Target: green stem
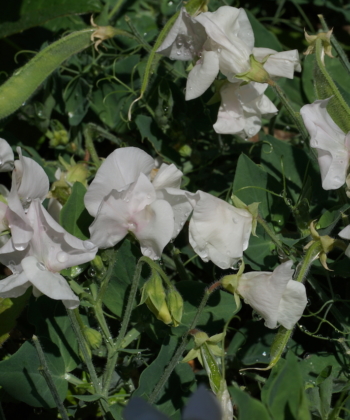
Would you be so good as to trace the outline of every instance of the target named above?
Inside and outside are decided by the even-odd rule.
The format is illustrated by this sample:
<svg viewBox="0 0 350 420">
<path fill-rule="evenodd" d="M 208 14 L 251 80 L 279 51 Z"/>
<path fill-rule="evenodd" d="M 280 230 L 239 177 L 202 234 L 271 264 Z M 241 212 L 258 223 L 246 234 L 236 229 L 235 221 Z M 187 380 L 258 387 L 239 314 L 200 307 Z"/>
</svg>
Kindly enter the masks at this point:
<svg viewBox="0 0 350 420">
<path fill-rule="evenodd" d="M 167 382 L 171 374 L 175 368 L 183 354 L 189 341 L 188 336 L 191 330 L 195 328 L 203 310 L 206 305 L 209 298 L 211 294 L 215 289 L 206 289 L 202 300 L 198 308 L 194 318 L 189 329 L 183 336 L 182 341 L 179 346 L 165 370 L 162 376 L 150 395 L 148 400 L 152 405 L 156 401 L 162 389 Z"/>
<path fill-rule="evenodd" d="M 38 355 L 41 367 L 39 369 L 43 376 L 51 393 L 56 404 L 59 412 L 63 420 L 69 420 L 67 412 L 60 397 L 56 386 L 53 380 L 47 364 L 45 356 L 38 338 L 36 335 L 33 335 L 32 339 Z"/>
<path fill-rule="evenodd" d="M 271 239 L 282 254 L 291 259 L 294 260 L 293 256 L 291 255 L 290 255 L 289 251 L 286 246 L 278 237 L 276 233 L 275 233 L 273 229 L 271 229 L 267 222 L 259 215 L 258 214 L 257 221 L 262 227 L 263 227 L 265 231 Z"/>
<path fill-rule="evenodd" d="M 302 283 L 305 281 L 306 277 L 311 266 L 313 262 L 317 257 L 317 256 L 322 250 L 322 245 L 320 241 L 317 241 L 311 245 L 308 249 L 303 261 L 302 262 L 297 269 L 296 276 L 295 280 Z"/>
<path fill-rule="evenodd" d="M 108 285 L 113 273 L 114 267 L 115 266 L 118 254 L 118 250 L 114 250 L 112 256 L 110 257 L 107 271 L 101 282 L 101 285 L 98 293 L 97 302 L 102 302 L 105 293 L 107 289 Z"/>
<path fill-rule="evenodd" d="M 181 259 L 181 255 L 180 257 L 181 252 L 176 248 L 173 245 L 172 247 L 172 256 L 175 263 L 176 268 L 180 278 L 180 280 L 184 281 L 188 281 L 190 280 L 186 270 Z"/>
<path fill-rule="evenodd" d="M 84 130 L 84 133 L 86 149 L 89 151 L 91 158 L 97 169 L 101 166 L 101 162 L 96 151 L 93 141 L 93 135 L 91 130 L 90 129 L 89 125 L 88 124 Z"/>
<path fill-rule="evenodd" d="M 268 83 L 274 90 L 276 94 L 290 115 L 299 131 L 304 141 L 307 141 L 309 136 L 308 131 L 307 131 L 302 118 L 299 113 L 296 112 L 292 107 L 287 97 L 282 89 L 277 83 L 272 80 L 269 80 Z"/>
<path fill-rule="evenodd" d="M 108 358 L 106 366 L 105 373 L 103 378 L 104 382 L 103 387 L 103 394 L 107 396 L 110 383 L 115 366 L 117 361 L 118 355 L 118 351 L 122 348 L 122 344 L 126 334 L 137 293 L 140 278 L 143 264 L 148 261 L 143 260 L 146 257 L 141 257 L 136 267 L 131 286 L 130 294 L 128 300 L 125 312 L 121 326 L 120 331 L 114 345 L 114 352 Z"/>
<path fill-rule="evenodd" d="M 115 5 L 111 11 L 108 15 L 108 19 L 110 20 L 119 10 L 123 4 L 125 0 L 118 0 Z"/>
<path fill-rule="evenodd" d="M 348 72 L 350 73 L 350 63 L 346 54 L 343 49 L 338 42 L 334 35 L 332 33 L 331 38 L 331 43 L 338 55 L 341 62 Z M 323 16 L 324 15 L 318 15 L 319 18 L 323 29 L 324 31 L 328 32 L 329 29 L 327 24 Z"/>
</svg>

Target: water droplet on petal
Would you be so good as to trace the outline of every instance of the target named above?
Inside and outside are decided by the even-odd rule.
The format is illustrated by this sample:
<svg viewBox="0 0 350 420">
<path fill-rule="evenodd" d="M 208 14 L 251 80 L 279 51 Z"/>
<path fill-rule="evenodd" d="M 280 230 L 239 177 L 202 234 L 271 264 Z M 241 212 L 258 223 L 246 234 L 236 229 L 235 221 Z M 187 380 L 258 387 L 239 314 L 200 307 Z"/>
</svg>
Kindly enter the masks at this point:
<svg viewBox="0 0 350 420">
<path fill-rule="evenodd" d="M 37 262 L 36 266 L 42 271 L 46 271 L 46 268 L 44 264 L 40 262 Z"/>
<path fill-rule="evenodd" d="M 63 263 L 67 261 L 68 259 L 68 255 L 64 252 L 59 252 L 56 257 L 58 261 L 59 262 Z"/>
<path fill-rule="evenodd" d="M 94 248 L 95 248 L 95 244 L 92 242 L 88 240 L 84 240 L 86 241 L 83 241 L 83 246 L 86 248 L 84 249 L 91 250 Z"/>
<path fill-rule="evenodd" d="M 27 246 L 27 244 L 14 244 L 14 248 L 19 251 L 23 251 Z"/>
</svg>

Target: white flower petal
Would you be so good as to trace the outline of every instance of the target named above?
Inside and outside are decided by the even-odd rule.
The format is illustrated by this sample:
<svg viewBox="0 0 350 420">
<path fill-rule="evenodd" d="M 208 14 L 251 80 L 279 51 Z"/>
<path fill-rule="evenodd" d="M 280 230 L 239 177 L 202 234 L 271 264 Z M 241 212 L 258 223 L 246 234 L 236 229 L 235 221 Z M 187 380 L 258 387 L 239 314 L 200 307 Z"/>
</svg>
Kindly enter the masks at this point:
<svg viewBox="0 0 350 420">
<path fill-rule="evenodd" d="M 6 140 L 0 138 L 0 172 L 7 172 L 12 170 L 14 165 L 14 154 L 11 147 Z"/>
<path fill-rule="evenodd" d="M 95 178 L 89 187 L 84 199 L 85 205 L 87 209 L 92 216 L 96 216 L 100 205 L 103 199 L 113 190 L 119 191 L 126 188 L 138 179 L 140 172 L 149 175 L 154 165 L 154 161 L 152 157 L 140 149 L 133 147 L 128 147 L 117 149 L 108 156 L 97 172 Z"/>
<path fill-rule="evenodd" d="M 62 300 L 64 305 L 69 309 L 73 309 L 79 306 L 79 299 L 73 292 L 64 278 L 60 274 L 51 272 L 46 269 L 43 263 L 38 261 L 34 256 L 23 258 L 22 263 L 23 270 L 28 279 L 38 291 L 55 300 Z"/>
<path fill-rule="evenodd" d="M 140 242 L 142 254 L 150 258 L 155 259 L 160 258 L 164 248 L 170 241 L 172 237 L 174 229 L 174 218 L 173 211 L 169 203 L 163 200 L 156 200 L 148 206 L 141 212 L 135 215 L 135 220 L 137 228 L 134 232 L 135 235 Z"/>
<path fill-rule="evenodd" d="M 301 72 L 301 67 L 299 58 L 299 54 L 298 50 L 291 50 L 287 51 L 279 52 L 266 48 L 254 48 L 253 53 L 254 57 L 259 61 L 263 61 L 266 56 L 269 56 L 264 64 L 264 68 L 269 74 L 271 78 L 281 77 L 285 77 L 290 79 L 294 79 L 294 71 Z"/>
<path fill-rule="evenodd" d="M 305 287 L 302 283 L 292 280 L 287 283 L 287 286 L 283 294 L 279 305 L 277 322 L 287 329 L 292 329 L 295 324 L 300 319 L 307 304 L 307 299 Z"/>
<path fill-rule="evenodd" d="M 58 200 L 54 198 L 50 198 L 49 201 L 47 209 L 48 209 L 48 212 L 53 218 L 56 222 L 59 222 L 60 218 L 60 213 L 63 206 L 62 205 Z"/>
<path fill-rule="evenodd" d="M 194 19 L 186 12 L 185 8 L 182 8 L 178 17 L 165 39 L 157 51 L 159 53 L 171 59 L 185 61 L 194 59 L 200 52 L 207 37 L 203 26 Z"/>
<path fill-rule="evenodd" d="M 183 420 L 222 420 L 222 413 L 221 408 L 217 399 L 213 393 L 209 391 L 202 385 L 198 387 L 195 393 L 193 393 L 183 411 Z"/>
<path fill-rule="evenodd" d="M 49 190 L 49 179 L 42 167 L 32 159 L 27 157 L 24 157 L 20 148 L 18 146 L 17 151 L 19 155 L 19 161 L 15 161 L 15 169 L 13 175 L 16 183 L 18 195 L 23 205 L 27 206 L 31 200 L 36 199 L 44 200 Z"/>
<path fill-rule="evenodd" d="M 142 399 L 137 397 L 132 397 L 129 401 L 127 405 L 123 411 L 123 416 L 124 420 L 170 420 L 167 416 L 163 414 Z M 217 419 L 212 419 L 215 420 Z"/>
<path fill-rule="evenodd" d="M 202 58 L 198 60 L 196 64 L 191 71 L 188 76 L 186 90 L 186 94 L 185 99 L 188 100 L 194 99 L 198 97 L 204 93 L 208 89 L 215 79 L 219 71 L 219 60 L 217 52 L 209 51 L 203 51 Z"/>
<path fill-rule="evenodd" d="M 347 226 L 340 231 L 338 235 L 342 238 L 344 239 L 348 239 L 349 241 L 350 237 L 350 225 Z"/>
<path fill-rule="evenodd" d="M 0 298 L 14 298 L 23 295 L 31 284 L 28 280 L 27 275 L 23 272 L 11 275 L 4 279 L 0 281 Z"/>
<path fill-rule="evenodd" d="M 306 105 L 301 108 L 300 113 L 304 121 L 306 127 L 310 134 L 311 138 L 310 145 L 317 150 L 322 182 L 322 187 L 326 190 L 340 188 L 345 182 L 347 171 L 349 164 L 349 152 L 346 146 L 346 137 L 342 130 L 336 125 L 328 113 L 326 107 L 330 99 L 319 100 L 310 105 Z"/>
<path fill-rule="evenodd" d="M 10 238 L 0 249 L 0 262 L 11 270 L 15 274 L 22 272 L 21 262 L 26 256 L 30 255 L 30 245 L 25 250 L 21 251 L 16 250 L 13 243 L 13 238 Z"/>
<path fill-rule="evenodd" d="M 152 182 L 155 189 L 158 190 L 165 188 L 180 188 L 183 174 L 174 164 L 168 165 L 163 163 L 157 172 L 157 173 Z"/>
<path fill-rule="evenodd" d="M 243 256 L 243 251 L 247 248 L 252 227 L 252 215 L 247 211 L 243 209 L 238 209 L 230 205 L 224 201 L 201 191 L 197 191 L 200 195 L 200 199 L 195 206 L 189 227 L 190 243 L 198 255 L 206 262 L 210 260 L 221 268 L 226 269 L 231 267 Z"/>
</svg>

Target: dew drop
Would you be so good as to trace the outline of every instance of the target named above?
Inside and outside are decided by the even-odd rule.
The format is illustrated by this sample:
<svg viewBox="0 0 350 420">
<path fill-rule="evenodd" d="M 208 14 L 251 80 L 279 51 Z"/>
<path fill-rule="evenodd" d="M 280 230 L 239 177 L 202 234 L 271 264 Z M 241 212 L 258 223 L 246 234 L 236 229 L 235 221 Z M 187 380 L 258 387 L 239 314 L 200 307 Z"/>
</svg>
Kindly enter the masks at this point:
<svg viewBox="0 0 350 420">
<path fill-rule="evenodd" d="M 267 352 L 265 350 L 262 354 L 262 356 L 266 357 L 267 356 Z"/>
<path fill-rule="evenodd" d="M 42 271 L 46 271 L 46 268 L 44 264 L 40 262 L 37 262 L 36 266 Z"/>
<path fill-rule="evenodd" d="M 88 274 L 90 277 L 94 277 L 96 276 L 96 272 L 93 268 L 89 268 L 88 273 Z"/>
<path fill-rule="evenodd" d="M 58 261 L 58 262 L 63 263 L 67 261 L 68 259 L 68 255 L 64 252 L 59 252 L 56 257 Z"/>
<path fill-rule="evenodd" d="M 92 242 L 88 240 L 84 240 L 86 241 L 83 241 L 83 246 L 86 248 L 84 249 L 91 250 L 94 248 L 95 248 L 95 244 Z"/>
<path fill-rule="evenodd" d="M 23 251 L 27 246 L 27 244 L 14 244 L 14 248 L 19 251 Z"/>
<path fill-rule="evenodd" d="M 73 118 L 74 117 L 74 113 L 73 112 L 69 112 L 68 114 L 69 118 Z"/>
<path fill-rule="evenodd" d="M 176 54 L 176 55 L 180 56 L 181 55 L 181 51 L 177 51 Z"/>
</svg>

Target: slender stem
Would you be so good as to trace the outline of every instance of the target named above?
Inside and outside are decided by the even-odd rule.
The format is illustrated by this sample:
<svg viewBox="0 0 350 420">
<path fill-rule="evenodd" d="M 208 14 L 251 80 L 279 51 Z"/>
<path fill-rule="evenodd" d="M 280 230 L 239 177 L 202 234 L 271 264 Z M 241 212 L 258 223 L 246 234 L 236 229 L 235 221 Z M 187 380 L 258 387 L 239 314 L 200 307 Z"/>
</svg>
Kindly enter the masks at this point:
<svg viewBox="0 0 350 420">
<path fill-rule="evenodd" d="M 266 221 L 259 215 L 258 214 L 257 220 L 259 224 L 263 227 L 265 231 L 272 240 L 277 247 L 284 255 L 288 256 L 288 258 L 293 259 L 292 255 L 290 255 L 289 251 L 286 246 L 278 237 L 276 233 L 270 227 Z"/>
<path fill-rule="evenodd" d="M 178 249 L 173 246 L 172 249 L 172 256 L 175 263 L 176 268 L 179 275 L 180 279 L 184 281 L 188 281 L 189 279 L 189 277 L 181 259 L 180 252 Z"/>
<path fill-rule="evenodd" d="M 309 136 L 308 131 L 307 131 L 302 118 L 299 113 L 296 112 L 292 107 L 287 97 L 282 89 L 277 83 L 272 80 L 269 80 L 268 83 L 274 90 L 276 94 L 279 98 L 283 104 L 293 120 L 301 135 L 304 141 L 307 141 Z"/>
<path fill-rule="evenodd" d="M 114 250 L 112 255 L 109 261 L 108 268 L 105 275 L 102 280 L 100 288 L 98 293 L 97 302 L 102 302 L 103 298 L 108 286 L 110 279 L 111 278 L 113 273 L 114 267 L 115 266 L 118 254 L 118 250 Z"/>
<path fill-rule="evenodd" d="M 341 62 L 348 72 L 350 73 L 350 63 L 346 54 L 333 34 L 331 36 L 331 43 L 338 55 Z M 318 15 L 319 18 L 322 26 L 324 30 L 328 32 L 329 29 L 327 24 L 323 16 L 324 15 Z"/>
<path fill-rule="evenodd" d="M 97 169 L 101 166 L 101 162 L 96 151 L 93 141 L 93 135 L 90 129 L 89 125 L 88 124 L 84 130 L 85 144 L 87 150 L 89 151 L 91 158 Z"/>
<path fill-rule="evenodd" d="M 317 255 L 321 252 L 322 248 L 322 245 L 320 241 L 317 241 L 311 245 L 308 249 L 306 254 L 303 260 L 300 264 L 297 269 L 296 276 L 295 280 L 302 283 L 306 280 L 306 277 L 311 266 L 313 262 L 317 257 Z"/>
<path fill-rule="evenodd" d="M 67 308 L 67 312 L 70 319 L 71 323 L 73 329 L 79 344 L 80 349 L 84 358 L 84 361 L 88 369 L 91 379 L 94 388 L 96 393 L 101 393 L 101 386 L 99 381 L 94 367 L 92 361 L 89 351 L 88 346 L 83 335 L 81 322 L 80 315 L 77 309 L 71 310 Z"/>
<path fill-rule="evenodd" d="M 39 340 L 37 336 L 33 335 L 32 339 L 38 355 L 41 367 L 39 369 L 43 376 L 51 393 L 56 404 L 59 412 L 63 420 L 69 420 L 67 412 L 60 397 L 56 386 L 53 380 L 47 364 L 45 356 Z"/>
<path fill-rule="evenodd" d="M 167 382 L 171 374 L 180 360 L 189 340 L 188 336 L 191 330 L 195 328 L 203 310 L 206 305 L 209 298 L 212 292 L 217 289 L 213 288 L 205 289 L 205 293 L 192 322 L 188 331 L 183 335 L 182 340 L 177 350 L 173 356 L 171 360 L 167 366 L 162 376 L 150 395 L 148 401 L 151 403 L 155 403 L 162 389 Z"/>
<path fill-rule="evenodd" d="M 104 395 L 107 395 L 110 383 L 115 366 L 118 356 L 118 350 L 122 347 L 122 343 L 125 337 L 129 323 L 135 300 L 141 274 L 142 269 L 142 265 L 146 262 L 143 257 L 141 257 L 136 267 L 131 286 L 130 294 L 128 300 L 120 331 L 114 345 L 114 353 L 108 358 L 105 371 L 104 378 L 103 391 Z"/>
<path fill-rule="evenodd" d="M 118 0 L 113 8 L 109 14 L 108 13 L 108 18 L 109 20 L 117 13 L 124 2 L 126 0 Z"/>
</svg>

